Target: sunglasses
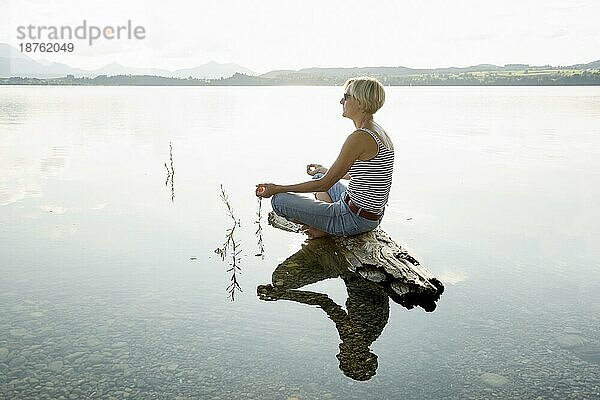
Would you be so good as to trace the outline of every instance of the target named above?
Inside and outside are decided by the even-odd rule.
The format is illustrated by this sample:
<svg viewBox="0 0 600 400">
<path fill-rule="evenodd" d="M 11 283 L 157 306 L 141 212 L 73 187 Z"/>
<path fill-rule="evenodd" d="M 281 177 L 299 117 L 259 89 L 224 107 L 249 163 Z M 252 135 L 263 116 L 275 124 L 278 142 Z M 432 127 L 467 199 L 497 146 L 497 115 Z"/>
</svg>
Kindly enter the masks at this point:
<svg viewBox="0 0 600 400">
<path fill-rule="evenodd" d="M 346 101 L 353 97 L 352 95 L 348 93 L 344 93 L 343 97 L 343 101 Z"/>
</svg>

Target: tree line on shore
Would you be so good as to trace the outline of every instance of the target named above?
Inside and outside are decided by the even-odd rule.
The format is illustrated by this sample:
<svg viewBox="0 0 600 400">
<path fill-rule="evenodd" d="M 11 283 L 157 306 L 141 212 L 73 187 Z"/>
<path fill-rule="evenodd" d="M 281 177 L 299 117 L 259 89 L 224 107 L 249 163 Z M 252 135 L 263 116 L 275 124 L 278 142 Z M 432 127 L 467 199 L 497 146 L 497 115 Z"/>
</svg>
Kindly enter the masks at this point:
<svg viewBox="0 0 600 400">
<path fill-rule="evenodd" d="M 148 75 L 117 75 L 113 76 L 101 75 L 92 78 L 69 75 L 59 78 L 26 78 L 20 77 L 0 78 L 0 84 L 7 85 L 56 85 L 79 86 L 263 86 L 284 86 L 288 85 L 309 86 L 335 86 L 342 85 L 347 78 L 356 75 L 350 71 L 346 74 L 338 73 L 329 75 L 317 72 L 283 71 L 267 76 L 253 76 L 237 73 L 230 77 L 217 79 L 178 78 Z M 380 73 L 372 73 L 368 75 L 378 78 L 385 86 L 525 86 L 600 85 L 600 70 L 537 70 L 531 71 L 526 70 L 504 71 L 435 72 L 398 75 L 391 75 Z"/>
</svg>

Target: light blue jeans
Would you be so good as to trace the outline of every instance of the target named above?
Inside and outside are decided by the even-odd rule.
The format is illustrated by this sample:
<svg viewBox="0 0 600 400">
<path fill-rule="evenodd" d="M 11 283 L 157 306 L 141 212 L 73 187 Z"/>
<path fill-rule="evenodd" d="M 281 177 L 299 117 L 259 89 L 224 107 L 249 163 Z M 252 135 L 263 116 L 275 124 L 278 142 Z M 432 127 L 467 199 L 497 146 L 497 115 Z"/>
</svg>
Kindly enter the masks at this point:
<svg viewBox="0 0 600 400">
<path fill-rule="evenodd" d="M 333 202 L 329 203 L 305 196 L 294 193 L 279 193 L 272 196 L 271 202 L 273 211 L 279 215 L 293 221 L 302 223 L 332 235 L 339 236 L 348 236 L 355 235 L 373 230 L 379 225 L 380 221 L 374 221 L 358 216 L 351 211 L 343 200 L 347 189 L 346 185 L 338 181 L 327 191 Z M 320 173 L 313 175 L 313 179 L 318 179 L 324 175 Z"/>
</svg>

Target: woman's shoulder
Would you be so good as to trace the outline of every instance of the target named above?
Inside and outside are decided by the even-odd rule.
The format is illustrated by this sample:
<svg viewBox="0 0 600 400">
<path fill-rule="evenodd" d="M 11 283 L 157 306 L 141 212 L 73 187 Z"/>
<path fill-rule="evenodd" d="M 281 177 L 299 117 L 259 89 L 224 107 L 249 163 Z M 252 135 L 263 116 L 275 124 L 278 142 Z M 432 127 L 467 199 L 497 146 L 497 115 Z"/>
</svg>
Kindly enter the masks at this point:
<svg viewBox="0 0 600 400">
<path fill-rule="evenodd" d="M 358 128 L 351 134 L 355 134 L 361 137 L 365 141 L 369 142 L 373 141 L 379 146 L 380 143 L 386 148 L 390 150 L 394 150 L 393 144 L 387 133 L 384 129 L 379 126 L 376 128 Z"/>
<path fill-rule="evenodd" d="M 368 132 L 363 128 L 356 128 L 347 138 L 358 144 L 367 145 L 375 141 L 376 144 L 376 141 L 372 134 Z"/>
</svg>

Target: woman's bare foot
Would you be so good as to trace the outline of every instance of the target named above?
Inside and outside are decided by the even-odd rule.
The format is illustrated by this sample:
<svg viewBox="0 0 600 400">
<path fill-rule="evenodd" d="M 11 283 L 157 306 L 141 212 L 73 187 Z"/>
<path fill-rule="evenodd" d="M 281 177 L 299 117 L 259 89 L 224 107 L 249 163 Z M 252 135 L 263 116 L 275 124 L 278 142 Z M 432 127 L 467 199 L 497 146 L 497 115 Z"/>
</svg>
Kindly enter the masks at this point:
<svg viewBox="0 0 600 400">
<path fill-rule="evenodd" d="M 329 196 L 328 192 L 316 192 L 314 193 L 315 199 L 329 203 L 331 203 L 333 202 L 330 196 Z"/>
<path fill-rule="evenodd" d="M 309 239 L 315 239 L 321 237 L 327 236 L 328 235 L 327 233 L 312 227 L 308 227 L 306 231 L 304 232 L 308 235 Z"/>
<path fill-rule="evenodd" d="M 309 226 L 305 224 L 301 224 L 302 229 L 302 233 L 307 234 L 310 240 L 329 235 L 327 233 L 317 229 Z"/>
</svg>

